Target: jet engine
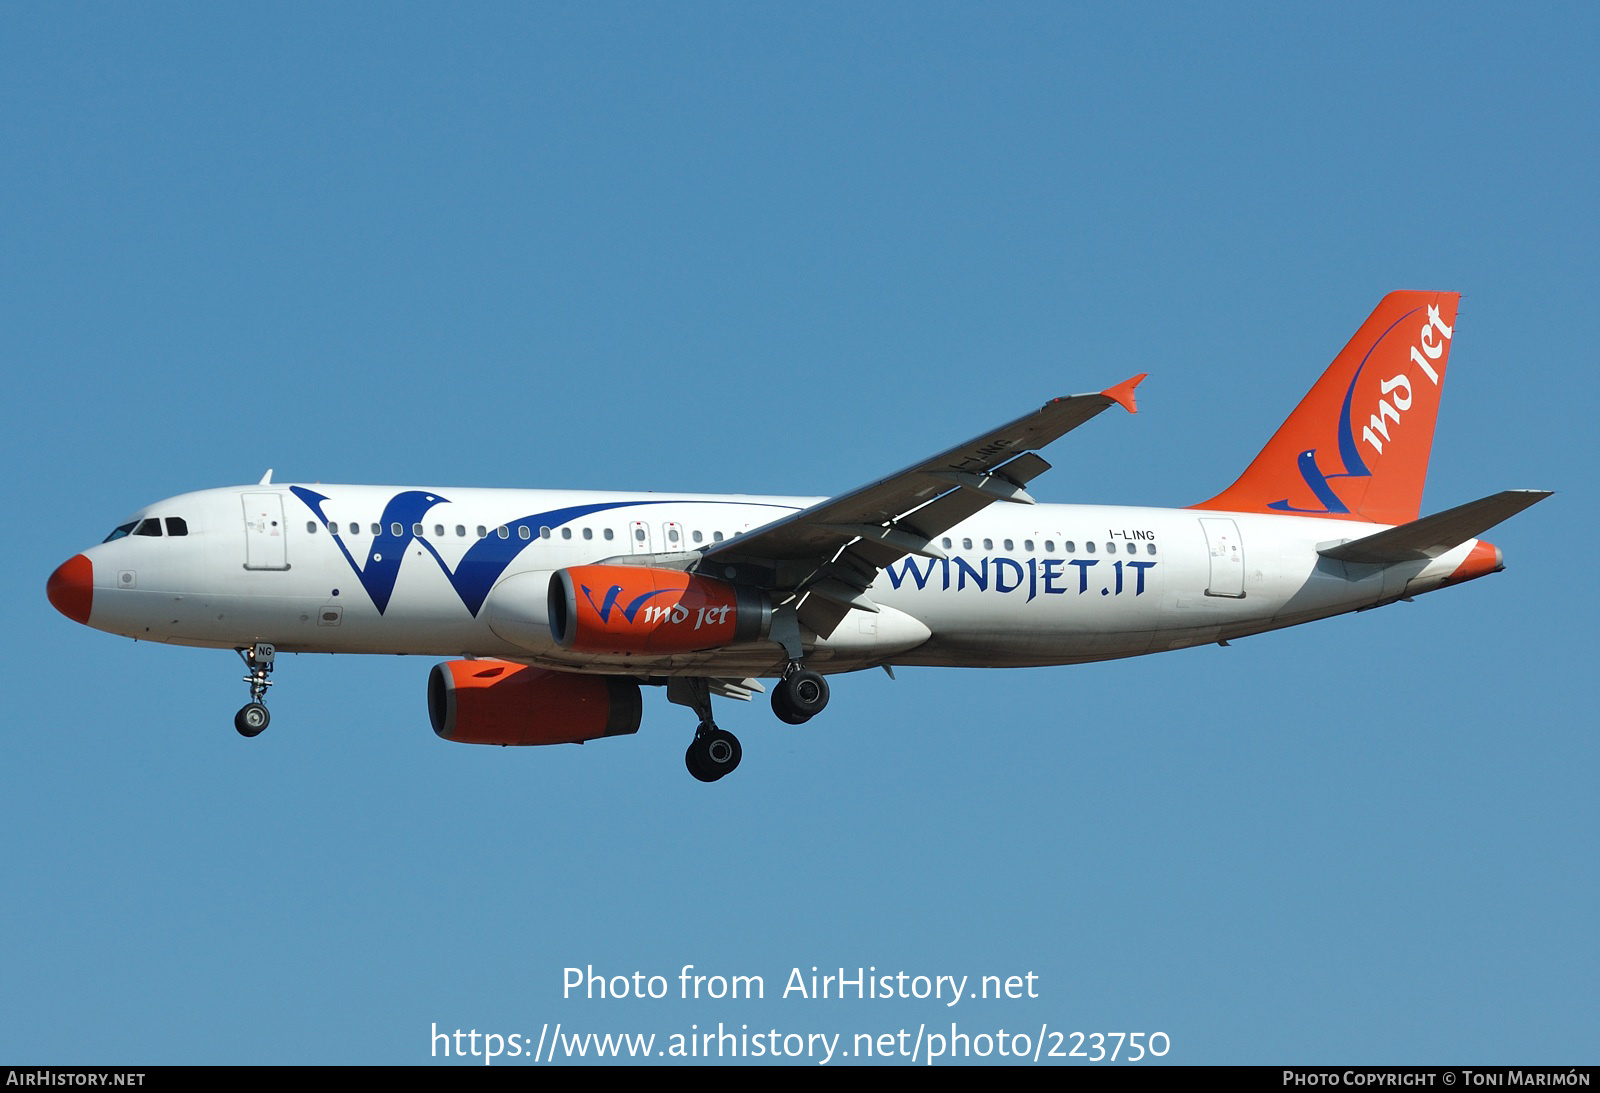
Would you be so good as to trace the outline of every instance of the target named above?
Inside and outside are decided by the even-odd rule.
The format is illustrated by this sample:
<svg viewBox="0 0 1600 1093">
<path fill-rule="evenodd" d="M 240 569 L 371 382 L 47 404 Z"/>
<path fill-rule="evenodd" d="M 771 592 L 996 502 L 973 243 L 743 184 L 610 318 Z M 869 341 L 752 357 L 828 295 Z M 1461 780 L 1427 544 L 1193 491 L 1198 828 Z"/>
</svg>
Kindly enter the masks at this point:
<svg viewBox="0 0 1600 1093">
<path fill-rule="evenodd" d="M 770 628 L 773 607 L 765 594 L 715 579 L 673 570 L 639 566 L 591 565 L 556 571 L 550 579 L 548 613 L 552 635 L 564 650 L 599 655 L 672 654 L 693 652 L 764 639 Z"/>
<path fill-rule="evenodd" d="M 514 745 L 577 743 L 606 736 L 635 734 L 643 719 L 639 683 L 616 677 L 556 672 L 498 660 L 459 660 L 436 664 L 429 675 L 428 708 L 434 731 L 443 739 L 468 743 Z"/>
</svg>

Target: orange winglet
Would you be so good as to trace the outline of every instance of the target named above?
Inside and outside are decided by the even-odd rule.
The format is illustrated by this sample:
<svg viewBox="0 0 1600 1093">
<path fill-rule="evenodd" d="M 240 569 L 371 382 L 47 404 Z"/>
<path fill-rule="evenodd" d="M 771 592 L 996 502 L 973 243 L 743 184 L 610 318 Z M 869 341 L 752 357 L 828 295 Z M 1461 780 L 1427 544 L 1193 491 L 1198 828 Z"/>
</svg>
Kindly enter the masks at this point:
<svg viewBox="0 0 1600 1093">
<path fill-rule="evenodd" d="M 1135 376 L 1101 392 L 1102 396 L 1107 397 L 1124 408 L 1130 413 L 1136 413 L 1137 409 L 1133 390 L 1147 377 L 1148 373 L 1142 373 Z"/>
</svg>

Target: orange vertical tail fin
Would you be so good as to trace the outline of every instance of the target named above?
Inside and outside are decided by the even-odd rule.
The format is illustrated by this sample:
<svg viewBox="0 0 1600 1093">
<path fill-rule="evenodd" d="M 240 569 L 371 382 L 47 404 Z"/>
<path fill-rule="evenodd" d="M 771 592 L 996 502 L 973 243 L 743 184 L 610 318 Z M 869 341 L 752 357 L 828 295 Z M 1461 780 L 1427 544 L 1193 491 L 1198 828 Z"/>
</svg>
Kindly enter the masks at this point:
<svg viewBox="0 0 1600 1093">
<path fill-rule="evenodd" d="M 1388 294 L 1238 480 L 1225 491 L 1193 508 L 1244 512 L 1300 514 L 1390 524 L 1408 523 L 1418 516 L 1459 299 L 1456 293 L 1400 291 Z"/>
</svg>

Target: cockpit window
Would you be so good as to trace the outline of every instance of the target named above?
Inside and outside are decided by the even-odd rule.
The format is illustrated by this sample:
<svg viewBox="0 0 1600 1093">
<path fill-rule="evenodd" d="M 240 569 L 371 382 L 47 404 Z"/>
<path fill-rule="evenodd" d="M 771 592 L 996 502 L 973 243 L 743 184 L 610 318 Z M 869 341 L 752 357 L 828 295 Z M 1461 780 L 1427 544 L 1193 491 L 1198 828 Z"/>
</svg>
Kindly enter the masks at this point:
<svg viewBox="0 0 1600 1093">
<path fill-rule="evenodd" d="M 123 524 L 114 529 L 103 541 L 107 543 L 128 536 L 161 537 L 163 533 L 163 518 L 146 518 Z M 171 537 L 186 536 L 188 532 L 186 519 L 179 517 L 164 517 L 166 535 Z"/>
</svg>

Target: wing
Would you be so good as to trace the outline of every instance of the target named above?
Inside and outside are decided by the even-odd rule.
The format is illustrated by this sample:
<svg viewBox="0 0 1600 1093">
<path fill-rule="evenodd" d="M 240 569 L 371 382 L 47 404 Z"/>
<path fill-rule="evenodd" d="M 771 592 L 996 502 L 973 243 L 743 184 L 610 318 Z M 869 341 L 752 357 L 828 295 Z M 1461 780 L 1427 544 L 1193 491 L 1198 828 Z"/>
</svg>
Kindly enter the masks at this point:
<svg viewBox="0 0 1600 1093">
<path fill-rule="evenodd" d="M 1034 503 L 1022 487 L 1051 466 L 1034 452 L 1116 404 L 1136 413 L 1134 390 L 1145 377 L 1142 373 L 1102 392 L 1057 398 L 1033 412 L 882 479 L 780 519 L 708 550 L 695 568 L 714 576 L 754 566 L 768 573 L 765 583 L 797 612 L 798 621 L 822 637 L 830 635 L 850 609 L 878 611 L 865 591 L 884 567 L 909 554 L 943 558 L 933 539 L 994 502 Z"/>
</svg>

